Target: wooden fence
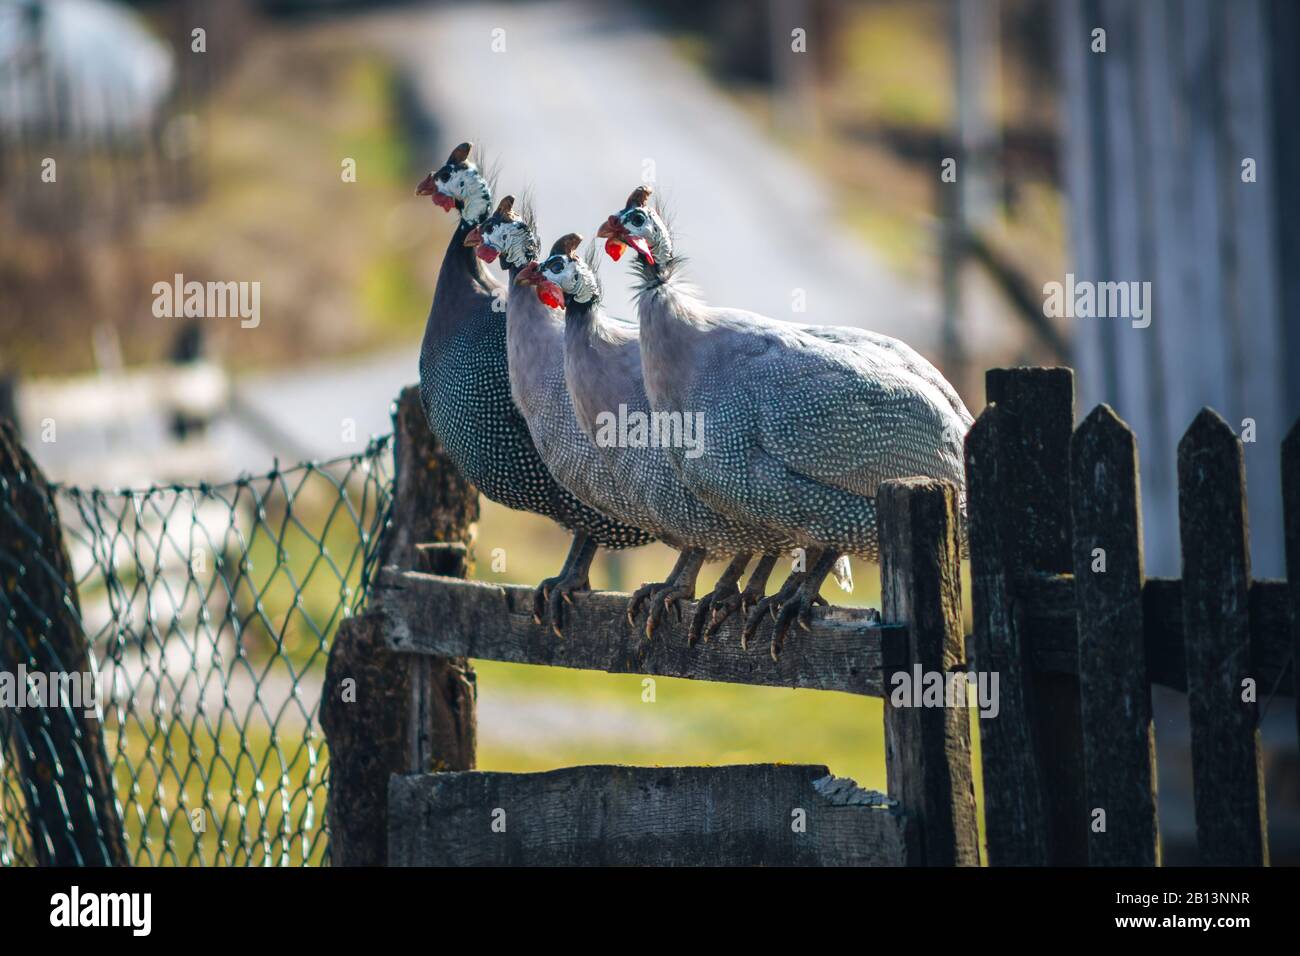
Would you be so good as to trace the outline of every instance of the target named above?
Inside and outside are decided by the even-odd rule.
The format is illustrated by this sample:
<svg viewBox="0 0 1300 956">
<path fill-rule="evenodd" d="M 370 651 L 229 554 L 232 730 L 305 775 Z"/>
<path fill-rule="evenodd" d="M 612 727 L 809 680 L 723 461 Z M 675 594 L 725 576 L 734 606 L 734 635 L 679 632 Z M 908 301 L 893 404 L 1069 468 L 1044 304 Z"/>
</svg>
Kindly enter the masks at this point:
<svg viewBox="0 0 1300 956">
<path fill-rule="evenodd" d="M 957 673 L 997 674 L 997 715 L 980 721 L 987 864 L 1157 865 L 1161 861 L 1150 687 L 1159 683 L 1186 693 L 1191 717 L 1198 846 L 1203 863 L 1266 865 L 1268 849 L 1258 730 L 1258 703 L 1276 694 L 1292 698 L 1300 602 L 1300 425 L 1284 446 L 1289 583 L 1249 578 L 1242 444 L 1220 417 L 1206 409 L 1189 428 L 1178 449 L 1183 581 L 1143 576 L 1137 449 L 1132 431 L 1103 405 L 1074 429 L 1073 375 L 1069 369 L 998 369 L 987 373 L 987 406 L 966 440 L 974 633 L 962 635 L 957 502 L 950 484 L 924 479 L 888 482 L 880 492 L 882 624 L 860 611 L 827 607 L 775 663 L 762 649 L 741 650 L 735 620 L 708 643 L 689 647 L 684 623 L 672 622 L 649 643 L 624 618 L 625 595 L 597 592 L 577 598 L 564 641 L 531 620 L 530 588 L 465 581 L 465 533 L 478 505 L 425 430 L 413 388 L 398 402 L 395 536 L 369 608 L 340 629 L 322 706 L 332 754 L 330 821 L 335 864 L 764 864 L 977 865 L 980 861 L 968 712 Z M 714 681 L 835 690 L 883 698 L 887 794 L 868 792 L 818 766 L 578 767 L 531 775 L 474 770 L 473 658 Z M 893 687 L 918 669 L 957 688 L 956 706 L 894 706 Z"/>
</svg>

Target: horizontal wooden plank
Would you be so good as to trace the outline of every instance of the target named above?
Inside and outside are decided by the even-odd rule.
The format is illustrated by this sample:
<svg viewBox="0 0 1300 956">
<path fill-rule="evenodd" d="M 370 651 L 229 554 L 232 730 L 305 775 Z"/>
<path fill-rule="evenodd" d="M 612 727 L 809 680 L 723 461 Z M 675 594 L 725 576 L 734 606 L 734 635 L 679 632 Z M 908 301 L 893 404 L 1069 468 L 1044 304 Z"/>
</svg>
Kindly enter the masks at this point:
<svg viewBox="0 0 1300 956">
<path fill-rule="evenodd" d="M 672 619 L 662 624 L 651 641 L 645 640 L 640 622 L 630 627 L 625 617 L 627 594 L 600 591 L 576 596 L 574 606 L 566 610 L 566 637 L 558 639 L 548 626 L 532 623 L 532 588 L 513 585 L 503 586 L 384 567 L 372 596 L 372 608 L 385 617 L 388 641 L 397 650 L 434 655 L 745 684 L 835 690 L 879 697 L 882 689 L 882 634 L 890 633 L 889 646 L 905 648 L 906 628 L 871 625 L 862 609 L 816 608 L 810 632 L 793 631 L 777 662 L 772 662 L 763 630 L 746 651 L 740 647 L 741 618 L 733 616 L 710 642 L 688 647 L 687 632 L 695 604 L 685 605 L 682 623 Z"/>
<path fill-rule="evenodd" d="M 1077 673 L 1077 647 L 1073 620 L 1075 599 L 1073 575 L 1034 575 L 1017 581 L 1017 592 L 1029 620 L 1034 622 L 1037 641 L 1033 650 L 1035 669 L 1051 672 Z M 1290 657 L 1286 581 L 1266 579 L 1253 581 L 1249 590 L 1251 653 L 1256 678 L 1263 693 L 1287 697 L 1295 694 Z M 1151 682 L 1186 693 L 1186 660 L 1183 637 L 1182 585 L 1179 579 L 1148 578 L 1143 587 L 1143 607 L 1148 674 Z"/>
<path fill-rule="evenodd" d="M 389 789 L 389 865 L 533 865 L 550 866 L 651 865 L 673 866 L 818 865 L 906 865 L 914 829 L 909 817 L 883 795 L 858 788 L 852 781 L 831 776 L 825 766 L 763 765 L 700 767 L 579 766 L 540 773 L 458 772 L 391 777 Z"/>
</svg>

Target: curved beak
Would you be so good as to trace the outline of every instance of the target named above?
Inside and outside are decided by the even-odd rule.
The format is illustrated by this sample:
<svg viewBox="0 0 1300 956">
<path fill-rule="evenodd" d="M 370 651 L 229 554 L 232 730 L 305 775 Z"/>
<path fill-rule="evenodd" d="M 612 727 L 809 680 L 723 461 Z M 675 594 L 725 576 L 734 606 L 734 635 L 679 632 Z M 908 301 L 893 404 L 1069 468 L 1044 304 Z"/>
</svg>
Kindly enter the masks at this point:
<svg viewBox="0 0 1300 956">
<path fill-rule="evenodd" d="M 480 227 L 476 226 L 472 228 L 463 241 L 463 245 L 467 247 L 475 248 L 481 245 L 483 241 Z"/>
<path fill-rule="evenodd" d="M 434 173 L 430 172 L 417 186 L 416 191 L 416 196 L 434 195 L 437 191 L 436 183 L 434 177 Z"/>
</svg>

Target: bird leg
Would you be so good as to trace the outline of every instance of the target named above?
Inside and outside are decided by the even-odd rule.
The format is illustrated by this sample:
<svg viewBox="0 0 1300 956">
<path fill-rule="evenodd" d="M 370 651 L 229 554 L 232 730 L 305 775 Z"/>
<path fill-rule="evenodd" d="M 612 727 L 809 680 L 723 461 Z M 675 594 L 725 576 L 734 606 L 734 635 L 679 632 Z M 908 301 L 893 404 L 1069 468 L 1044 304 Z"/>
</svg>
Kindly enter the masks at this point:
<svg viewBox="0 0 1300 956">
<path fill-rule="evenodd" d="M 685 554 L 685 561 L 679 574 L 675 575 L 666 585 L 652 595 L 652 604 L 647 614 L 646 631 L 647 640 L 651 638 L 654 630 L 670 611 L 675 610 L 678 621 L 683 619 L 680 604 L 681 600 L 692 600 L 695 595 L 695 584 L 704 563 L 706 553 L 704 549 L 689 549 Z"/>
<path fill-rule="evenodd" d="M 644 584 L 634 592 L 627 608 L 628 622 L 632 625 L 643 604 L 649 603 L 646 626 L 646 638 L 650 638 L 667 609 L 682 597 L 689 599 L 694 596 L 694 583 L 703 564 L 704 550 L 689 548 L 682 551 L 667 580 L 662 582 Z"/>
<path fill-rule="evenodd" d="M 739 612 L 744 614 L 764 597 L 768 580 L 779 555 L 774 552 L 761 555 L 744 589 L 714 600 L 712 606 L 711 619 L 704 635 L 706 641 L 713 636 L 725 621 L 734 613 Z"/>
<path fill-rule="evenodd" d="M 792 623 L 798 622 L 800 629 L 810 630 L 811 612 L 816 605 L 829 603 L 820 597 L 821 586 L 839 558 L 839 553 L 829 549 L 820 554 L 811 570 L 804 577 L 794 594 L 782 604 L 774 629 L 771 647 L 771 656 L 775 662 L 778 658 L 786 636 Z M 871 610 L 872 614 L 878 619 L 878 612 Z"/>
<path fill-rule="evenodd" d="M 535 624 L 543 624 L 544 613 L 548 608 L 553 632 L 562 639 L 563 603 L 572 604 L 571 594 L 590 589 L 589 570 L 598 548 L 598 544 L 584 532 L 576 532 L 559 575 L 543 580 L 533 592 L 533 619 Z"/>
<path fill-rule="evenodd" d="M 721 575 L 714 589 L 699 602 L 689 632 L 688 644 L 693 646 L 700 637 L 706 620 L 712 621 L 712 608 L 718 601 L 733 600 L 738 602 L 741 598 L 741 593 L 736 584 L 744 572 L 752 555 L 748 553 L 740 553 L 735 556 Z M 705 641 L 713 631 L 713 627 L 710 623 L 710 631 L 705 636 Z"/>
<path fill-rule="evenodd" d="M 775 619 L 777 612 L 786 601 L 792 598 L 807 575 L 807 571 L 793 571 L 776 593 L 758 600 L 748 614 L 741 636 L 741 649 L 747 649 L 749 639 L 753 637 L 765 616 L 771 615 Z M 816 564 L 822 553 L 819 549 L 809 549 L 805 554 L 805 567 L 808 561 Z"/>
<path fill-rule="evenodd" d="M 633 593 L 627 607 L 626 614 L 629 625 L 634 625 L 636 617 L 639 613 L 641 608 L 654 592 L 666 586 L 665 582 L 650 582 L 644 584 Z M 672 581 L 681 573 L 687 559 L 687 551 L 681 551 L 667 581 Z"/>
</svg>

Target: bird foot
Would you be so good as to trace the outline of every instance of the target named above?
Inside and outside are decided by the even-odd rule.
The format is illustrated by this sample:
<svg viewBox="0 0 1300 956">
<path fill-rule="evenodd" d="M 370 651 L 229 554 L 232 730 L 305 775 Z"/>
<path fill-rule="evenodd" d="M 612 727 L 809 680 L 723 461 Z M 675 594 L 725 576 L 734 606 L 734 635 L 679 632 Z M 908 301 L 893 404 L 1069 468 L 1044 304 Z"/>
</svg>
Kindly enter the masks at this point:
<svg viewBox="0 0 1300 956">
<path fill-rule="evenodd" d="M 706 643 L 716 632 L 721 623 L 742 604 L 744 599 L 742 593 L 736 586 L 734 581 L 719 580 L 714 589 L 699 602 L 689 632 L 688 643 L 691 647 L 702 637 Z"/>
<path fill-rule="evenodd" d="M 656 592 L 652 597 L 652 602 L 647 617 L 645 632 L 646 640 L 651 639 L 656 628 L 671 613 L 675 611 L 677 620 L 682 621 L 681 601 L 694 599 L 694 587 L 690 585 L 678 585 L 670 584 Z"/>
<path fill-rule="evenodd" d="M 774 621 L 781 607 L 795 595 L 806 576 L 806 572 L 796 572 L 790 576 L 777 593 L 764 597 L 760 595 L 748 612 L 741 636 L 741 648 L 747 650 L 749 641 L 754 635 L 766 616 L 771 616 Z"/>
<path fill-rule="evenodd" d="M 734 614 L 747 615 L 764 597 L 764 588 L 747 586 L 744 590 L 737 590 L 733 584 L 730 588 L 719 588 L 702 600 L 697 611 L 692 627 L 692 636 L 698 636 L 698 629 L 703 625 L 706 612 L 708 616 L 708 623 L 703 632 L 703 638 L 706 643 L 718 632 L 723 624 Z"/>
<path fill-rule="evenodd" d="M 635 626 L 635 619 L 647 601 L 651 600 L 656 590 L 661 590 L 671 585 L 664 582 L 650 582 L 642 585 L 633 592 L 629 600 L 626 611 L 626 615 L 629 626 Z"/>
<path fill-rule="evenodd" d="M 553 634 L 563 639 L 564 605 L 573 606 L 572 595 L 590 590 L 589 578 L 584 574 L 570 573 L 544 579 L 533 592 L 533 619 L 535 624 L 541 624 L 549 618 Z"/>
<path fill-rule="evenodd" d="M 778 660 L 791 626 L 795 624 L 804 631 L 810 630 L 812 609 L 819 605 L 829 605 L 828 601 L 819 595 L 820 583 L 808 578 L 801 584 L 796 593 L 781 606 L 774 628 L 770 651 L 771 656 L 774 662 Z M 878 609 L 866 609 L 871 623 L 879 623 L 881 618 Z"/>
</svg>

